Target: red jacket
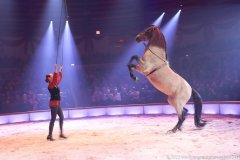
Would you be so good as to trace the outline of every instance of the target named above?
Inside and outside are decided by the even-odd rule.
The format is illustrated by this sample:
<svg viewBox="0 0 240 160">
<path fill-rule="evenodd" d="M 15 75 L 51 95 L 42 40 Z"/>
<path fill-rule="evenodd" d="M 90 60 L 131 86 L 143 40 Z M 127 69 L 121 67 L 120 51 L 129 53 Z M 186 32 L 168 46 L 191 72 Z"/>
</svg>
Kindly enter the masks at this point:
<svg viewBox="0 0 240 160">
<path fill-rule="evenodd" d="M 48 88 L 52 89 L 53 87 L 58 86 L 62 78 L 62 72 L 58 72 L 60 73 L 54 73 L 53 76 L 53 81 L 49 83 Z M 60 106 L 60 100 L 50 100 L 49 106 L 51 107 L 54 106 Z"/>
</svg>

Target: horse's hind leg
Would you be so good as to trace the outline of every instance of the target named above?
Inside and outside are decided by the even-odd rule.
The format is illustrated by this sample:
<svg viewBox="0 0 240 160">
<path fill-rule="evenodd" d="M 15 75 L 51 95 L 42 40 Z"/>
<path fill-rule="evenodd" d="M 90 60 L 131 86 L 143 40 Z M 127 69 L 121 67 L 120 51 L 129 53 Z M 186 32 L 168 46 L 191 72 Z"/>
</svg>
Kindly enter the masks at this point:
<svg viewBox="0 0 240 160">
<path fill-rule="evenodd" d="M 178 117 L 178 121 L 176 125 L 173 129 L 169 130 L 168 133 L 174 133 L 178 130 L 182 131 L 181 130 L 181 128 L 184 121 L 186 117 L 188 110 L 185 108 L 183 108 L 182 112 Z"/>
</svg>

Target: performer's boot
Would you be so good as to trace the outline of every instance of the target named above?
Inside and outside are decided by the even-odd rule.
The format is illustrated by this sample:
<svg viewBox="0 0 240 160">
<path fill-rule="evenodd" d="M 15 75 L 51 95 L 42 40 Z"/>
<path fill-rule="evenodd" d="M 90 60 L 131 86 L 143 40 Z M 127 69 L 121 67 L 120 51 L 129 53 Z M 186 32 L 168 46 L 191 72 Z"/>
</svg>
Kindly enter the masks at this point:
<svg viewBox="0 0 240 160">
<path fill-rule="evenodd" d="M 55 123 L 51 121 L 49 125 L 49 133 L 47 137 L 47 140 L 52 141 L 56 140 L 54 139 L 53 139 L 52 135 L 54 124 Z"/>
<path fill-rule="evenodd" d="M 60 134 L 60 136 L 59 137 L 64 139 L 68 138 L 63 134 Z"/>
<path fill-rule="evenodd" d="M 68 138 L 63 134 L 62 129 L 61 131 L 59 137 L 64 139 Z"/>
<path fill-rule="evenodd" d="M 63 114 L 60 118 L 59 124 L 60 128 L 60 133 L 59 137 L 64 139 L 68 138 L 63 134 Z"/>
<path fill-rule="evenodd" d="M 47 138 L 48 141 L 55 141 L 55 139 L 53 139 L 52 135 L 48 135 Z"/>
</svg>

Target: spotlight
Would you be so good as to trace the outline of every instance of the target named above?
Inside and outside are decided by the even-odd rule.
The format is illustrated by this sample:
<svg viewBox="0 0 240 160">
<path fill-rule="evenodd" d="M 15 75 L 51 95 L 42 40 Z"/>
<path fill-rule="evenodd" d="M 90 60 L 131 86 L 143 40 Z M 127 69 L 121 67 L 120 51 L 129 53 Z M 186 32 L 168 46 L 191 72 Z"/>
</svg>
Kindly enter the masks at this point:
<svg viewBox="0 0 240 160">
<path fill-rule="evenodd" d="M 152 24 L 155 25 L 160 26 L 161 23 L 163 19 L 163 17 L 165 13 L 164 11 Z"/>
<path fill-rule="evenodd" d="M 53 22 L 51 19 L 50 23 L 52 24 Z"/>
<path fill-rule="evenodd" d="M 68 23 L 68 20 L 66 20 L 66 23 Z"/>
<path fill-rule="evenodd" d="M 98 29 L 96 32 L 96 35 L 100 35 L 101 33 Z"/>
<path fill-rule="evenodd" d="M 172 55 L 171 56 L 173 49 L 172 51 L 173 47 L 174 42 L 173 44 L 176 35 L 175 35 L 177 28 L 180 16 L 181 10 L 177 10 L 179 11 L 168 21 L 166 25 L 163 26 L 162 30 L 165 36 L 166 40 L 168 43 L 168 53 L 171 53 L 169 54 L 170 58 L 169 56 L 170 59 Z"/>
<path fill-rule="evenodd" d="M 71 66 L 74 67 L 76 65 L 72 63 Z"/>
</svg>

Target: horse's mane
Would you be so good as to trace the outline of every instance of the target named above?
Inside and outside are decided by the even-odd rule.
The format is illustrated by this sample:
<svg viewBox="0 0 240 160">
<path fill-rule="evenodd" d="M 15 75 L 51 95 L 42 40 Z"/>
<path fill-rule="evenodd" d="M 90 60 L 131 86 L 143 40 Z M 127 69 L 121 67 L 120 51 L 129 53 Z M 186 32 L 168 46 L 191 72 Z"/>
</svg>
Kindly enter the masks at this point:
<svg viewBox="0 0 240 160">
<path fill-rule="evenodd" d="M 148 46 L 153 45 L 153 46 L 157 46 L 163 48 L 166 52 L 166 42 L 165 38 L 163 34 L 157 26 L 154 30 L 153 28 L 153 33 L 151 39 L 149 41 Z"/>
</svg>

